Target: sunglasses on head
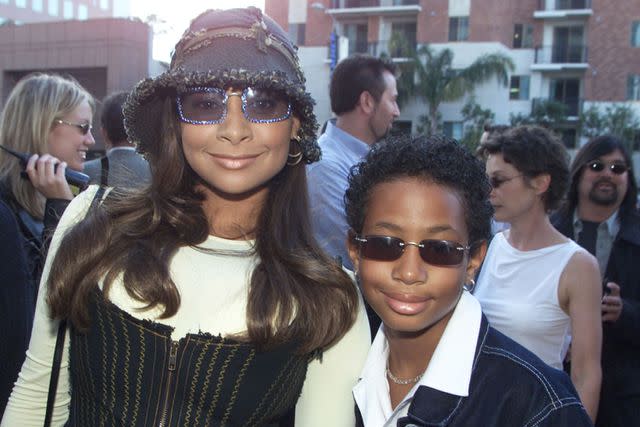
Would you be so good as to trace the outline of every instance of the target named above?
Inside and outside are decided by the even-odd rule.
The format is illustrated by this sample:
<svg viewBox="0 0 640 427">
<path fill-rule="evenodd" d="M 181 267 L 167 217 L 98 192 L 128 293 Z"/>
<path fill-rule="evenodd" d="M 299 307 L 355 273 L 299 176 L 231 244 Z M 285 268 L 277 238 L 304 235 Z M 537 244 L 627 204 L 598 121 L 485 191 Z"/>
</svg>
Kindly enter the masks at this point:
<svg viewBox="0 0 640 427">
<path fill-rule="evenodd" d="M 426 263 L 437 266 L 455 266 L 461 264 L 465 255 L 472 246 L 464 246 L 459 243 L 446 240 L 428 239 L 417 242 L 405 241 L 399 238 L 388 236 L 372 236 L 355 236 L 354 239 L 360 246 L 360 254 L 364 257 L 372 260 L 383 261 L 393 261 L 399 259 L 405 251 L 406 246 L 414 246 L 418 248 L 421 259 Z"/>
<path fill-rule="evenodd" d="M 606 165 L 603 161 L 599 160 L 595 160 L 588 163 L 587 162 L 587 166 L 591 171 L 595 172 L 599 172 L 603 171 L 607 166 L 613 174 L 620 175 L 626 172 L 628 169 L 627 165 L 620 163 L 613 163 Z"/>
<path fill-rule="evenodd" d="M 67 121 L 60 119 L 55 120 L 56 124 L 61 124 L 78 128 L 80 131 L 82 135 L 87 135 L 92 129 L 93 128 L 91 124 L 87 123 L 75 123 Z"/>
<path fill-rule="evenodd" d="M 292 109 L 289 97 L 283 92 L 279 90 L 247 87 L 241 91 L 229 92 L 223 89 L 214 87 L 191 87 L 178 96 L 176 100 L 179 117 L 182 122 L 193 124 L 218 124 L 224 122 L 227 114 L 228 99 L 232 96 L 240 96 L 242 103 L 242 110 L 245 118 L 252 123 L 271 123 L 286 120 L 291 116 Z"/>
</svg>

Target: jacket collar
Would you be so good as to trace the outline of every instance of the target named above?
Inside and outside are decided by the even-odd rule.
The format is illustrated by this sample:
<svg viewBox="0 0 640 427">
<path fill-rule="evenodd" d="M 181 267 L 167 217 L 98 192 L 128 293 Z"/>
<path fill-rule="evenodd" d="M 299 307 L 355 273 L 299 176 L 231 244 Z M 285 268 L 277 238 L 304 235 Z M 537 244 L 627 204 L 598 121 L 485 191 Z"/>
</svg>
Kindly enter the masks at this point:
<svg viewBox="0 0 640 427">
<path fill-rule="evenodd" d="M 454 417 L 462 402 L 466 397 L 454 395 L 425 386 L 420 386 L 416 392 L 408 412 L 408 416 L 400 419 L 398 422 L 398 426 L 418 425 L 428 427 L 444 426 L 448 424 L 450 419 Z M 484 313 L 482 316 L 479 334 L 476 347 L 471 375 L 473 377 L 479 358 L 480 354 L 489 330 L 489 325 Z"/>
</svg>

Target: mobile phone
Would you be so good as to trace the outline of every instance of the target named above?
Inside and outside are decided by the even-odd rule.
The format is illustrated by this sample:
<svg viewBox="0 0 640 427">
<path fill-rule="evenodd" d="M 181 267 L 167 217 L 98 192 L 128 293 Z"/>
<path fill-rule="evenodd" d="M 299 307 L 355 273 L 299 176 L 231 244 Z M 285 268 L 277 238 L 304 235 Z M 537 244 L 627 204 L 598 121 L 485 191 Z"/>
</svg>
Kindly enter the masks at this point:
<svg viewBox="0 0 640 427">
<path fill-rule="evenodd" d="M 89 176 L 83 173 L 66 168 L 65 173 L 65 178 L 68 183 L 77 187 L 83 191 L 88 185 L 90 178 Z M 26 168 L 28 161 L 31 156 L 30 154 L 23 153 L 15 151 L 4 146 L 0 144 L 0 148 L 14 156 L 18 158 L 23 168 Z M 24 170 L 21 174 L 22 177 L 28 179 L 28 176 Z M 54 172 L 57 168 L 57 165 L 55 165 Z"/>
</svg>

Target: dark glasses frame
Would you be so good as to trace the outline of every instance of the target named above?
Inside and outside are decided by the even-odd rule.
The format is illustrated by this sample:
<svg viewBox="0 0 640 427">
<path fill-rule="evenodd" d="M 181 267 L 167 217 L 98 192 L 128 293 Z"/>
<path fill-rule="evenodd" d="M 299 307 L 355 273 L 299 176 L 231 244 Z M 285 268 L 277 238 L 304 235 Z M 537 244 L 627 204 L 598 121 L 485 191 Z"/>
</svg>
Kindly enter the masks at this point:
<svg viewBox="0 0 640 427">
<path fill-rule="evenodd" d="M 252 123 L 271 123 L 283 121 L 291 117 L 292 109 L 291 101 L 288 99 L 287 111 L 284 116 L 271 119 L 255 119 L 249 116 L 246 110 L 247 102 L 247 95 L 249 91 L 254 90 L 252 87 L 245 87 L 242 91 L 228 92 L 222 88 L 212 87 L 191 87 L 176 97 L 176 101 L 179 117 L 182 122 L 198 125 L 220 124 L 226 119 L 228 112 L 227 104 L 229 96 L 240 96 L 242 101 L 242 111 L 245 118 Z M 195 120 L 187 118 L 184 114 L 182 99 L 183 96 L 200 92 L 216 93 L 222 96 L 224 105 L 224 109 L 221 118 L 217 120 Z"/>
<path fill-rule="evenodd" d="M 590 171 L 598 173 L 603 171 L 607 166 L 611 172 L 616 175 L 621 175 L 628 171 L 629 167 L 625 164 L 621 163 L 611 163 L 607 165 L 604 161 L 600 160 L 593 160 L 584 164 Z"/>
<path fill-rule="evenodd" d="M 495 177 L 493 176 L 488 178 L 490 184 L 492 188 L 496 189 L 503 185 L 504 184 L 513 180 L 517 178 L 525 176 L 524 174 L 520 174 L 507 178 L 501 178 Z"/>
<path fill-rule="evenodd" d="M 93 126 L 89 123 L 75 123 L 67 121 L 60 119 L 56 119 L 54 122 L 58 124 L 63 124 L 69 126 L 75 127 L 79 129 L 82 135 L 87 135 L 93 128 Z"/>
<path fill-rule="evenodd" d="M 465 255 L 471 250 L 474 245 L 465 246 L 457 242 L 440 239 L 426 239 L 419 242 L 405 241 L 399 238 L 391 236 L 375 235 L 356 235 L 352 238 L 359 246 L 361 255 L 366 258 L 378 261 L 394 261 L 400 258 L 403 254 L 407 246 L 414 246 L 418 248 L 422 260 L 426 263 L 436 266 L 456 266 L 461 264 L 464 260 Z M 448 252 L 440 254 L 436 251 L 438 246 L 442 248 L 447 248 Z"/>
</svg>

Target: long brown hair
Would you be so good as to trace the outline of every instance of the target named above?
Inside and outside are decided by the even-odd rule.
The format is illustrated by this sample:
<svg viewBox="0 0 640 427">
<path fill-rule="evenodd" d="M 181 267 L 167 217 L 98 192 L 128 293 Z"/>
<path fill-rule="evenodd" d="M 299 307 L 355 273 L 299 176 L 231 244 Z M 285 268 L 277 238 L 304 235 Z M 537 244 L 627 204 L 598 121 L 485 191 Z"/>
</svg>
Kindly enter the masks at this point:
<svg viewBox="0 0 640 427">
<path fill-rule="evenodd" d="M 85 331 L 91 321 L 88 301 L 99 280 L 103 279 L 103 292 L 106 297 L 115 279 L 122 274 L 124 286 L 130 296 L 150 307 L 163 306 L 162 319 L 175 315 L 180 304 L 180 295 L 169 273 L 169 261 L 179 247 L 203 243 L 209 233 L 209 226 L 201 205 L 204 197 L 196 191 L 197 176 L 186 163 L 180 144 L 180 127 L 176 120 L 171 99 L 164 104 L 162 140 L 148 156 L 152 171 L 152 181 L 149 188 L 127 193 L 111 192 L 99 209 L 94 209 L 66 234 L 54 259 L 49 279 L 49 302 L 52 317 L 69 318 L 77 329 Z M 302 353 L 330 346 L 343 336 L 355 320 L 358 298 L 355 286 L 339 265 L 331 261 L 319 250 L 310 230 L 305 166 L 301 164 L 286 167 L 270 181 L 267 199 L 258 219 L 255 250 L 261 261 L 252 273 L 247 310 L 247 340 L 261 348 L 269 348 L 284 342 L 297 342 Z"/>
</svg>

